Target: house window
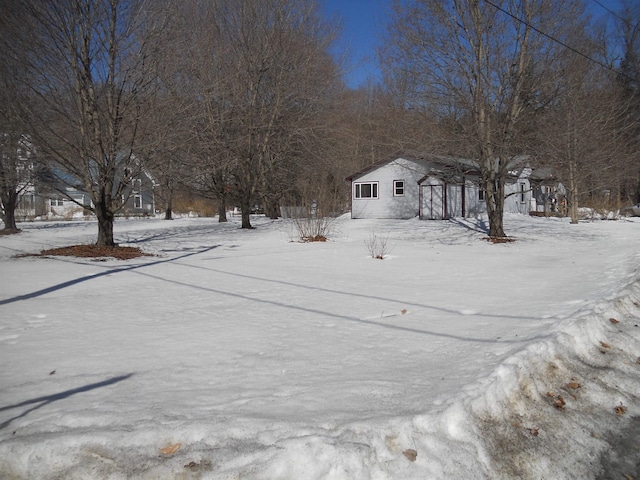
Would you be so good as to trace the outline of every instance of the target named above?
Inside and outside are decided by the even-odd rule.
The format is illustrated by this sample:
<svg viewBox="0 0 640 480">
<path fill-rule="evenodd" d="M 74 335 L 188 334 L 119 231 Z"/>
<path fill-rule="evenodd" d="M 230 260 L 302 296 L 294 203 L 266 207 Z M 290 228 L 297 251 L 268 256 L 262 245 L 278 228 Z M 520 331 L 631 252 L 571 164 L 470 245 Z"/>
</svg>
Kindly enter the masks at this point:
<svg viewBox="0 0 640 480">
<path fill-rule="evenodd" d="M 137 194 L 133 196 L 133 208 L 138 209 L 142 209 L 143 204 L 142 203 L 142 195 Z"/>
<path fill-rule="evenodd" d="M 394 196 L 404 196 L 404 188 L 405 184 L 404 180 L 395 180 L 394 183 Z"/>
<path fill-rule="evenodd" d="M 355 183 L 355 199 L 366 198 L 378 198 L 378 182 L 369 182 L 365 183 Z"/>
<path fill-rule="evenodd" d="M 142 187 L 142 180 L 138 178 L 139 179 L 134 179 L 132 185 L 133 185 L 132 187 L 134 192 L 140 192 Z"/>
<path fill-rule="evenodd" d="M 526 197 L 526 184 L 522 183 L 520 183 L 520 201 L 521 203 L 525 203 Z"/>
<path fill-rule="evenodd" d="M 483 188 L 479 188 L 478 193 L 478 200 L 481 201 L 485 201 L 486 199 L 486 190 Z"/>
<path fill-rule="evenodd" d="M 51 199 L 51 206 L 54 207 L 59 207 L 63 206 L 63 200 L 61 199 Z"/>
</svg>

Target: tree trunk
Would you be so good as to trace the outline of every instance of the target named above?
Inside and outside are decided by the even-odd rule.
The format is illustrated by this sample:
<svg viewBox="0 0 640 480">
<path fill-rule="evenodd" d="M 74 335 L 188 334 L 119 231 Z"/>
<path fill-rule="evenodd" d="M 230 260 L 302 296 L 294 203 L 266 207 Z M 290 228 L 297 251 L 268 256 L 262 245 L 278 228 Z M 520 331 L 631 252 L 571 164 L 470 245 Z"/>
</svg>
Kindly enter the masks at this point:
<svg viewBox="0 0 640 480">
<path fill-rule="evenodd" d="M 250 222 L 251 205 L 250 198 L 244 194 L 240 200 L 241 216 L 241 228 L 246 229 L 252 229 L 253 227 Z"/>
<path fill-rule="evenodd" d="M 507 236 L 504 231 L 503 219 L 504 215 L 504 181 L 498 172 L 492 172 L 493 180 L 491 177 L 487 183 L 487 211 L 489 222 L 489 237 L 494 238 L 503 238 Z"/>
<path fill-rule="evenodd" d="M 173 219 L 172 212 L 172 196 L 169 196 L 169 197 L 166 202 L 164 219 L 167 220 L 171 220 Z"/>
<path fill-rule="evenodd" d="M 104 202 L 95 205 L 95 212 L 98 223 L 98 238 L 96 244 L 98 246 L 115 247 L 117 246 L 114 240 L 113 232 L 114 216 L 113 212 L 108 209 Z"/>
<path fill-rule="evenodd" d="M 3 231 L 9 232 L 10 231 L 18 231 L 16 224 L 15 211 L 18 201 L 18 193 L 14 190 L 8 192 L 3 196 L 2 200 L 4 208 L 4 213 L 3 218 L 4 226 Z"/>
<path fill-rule="evenodd" d="M 269 218 L 274 220 L 280 218 L 280 211 L 279 213 L 280 208 L 279 201 L 275 198 L 267 199 L 266 197 L 265 202 L 266 214 Z"/>
<path fill-rule="evenodd" d="M 226 198 L 222 195 L 218 200 L 218 211 L 219 223 L 223 223 L 228 221 L 226 213 L 227 207 L 226 202 Z"/>
<path fill-rule="evenodd" d="M 491 209 L 488 209 L 489 225 L 489 237 L 494 238 L 503 238 L 507 236 L 504 231 L 503 220 L 503 215 L 504 207 L 503 202 L 498 201 L 490 203 L 495 203 Z"/>
</svg>

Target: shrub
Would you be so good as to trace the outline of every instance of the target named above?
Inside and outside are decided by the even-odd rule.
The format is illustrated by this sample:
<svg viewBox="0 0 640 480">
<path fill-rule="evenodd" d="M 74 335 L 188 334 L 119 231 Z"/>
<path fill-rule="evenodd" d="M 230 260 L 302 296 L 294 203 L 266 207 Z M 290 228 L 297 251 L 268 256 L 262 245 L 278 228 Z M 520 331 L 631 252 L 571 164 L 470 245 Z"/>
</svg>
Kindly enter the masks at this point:
<svg viewBox="0 0 640 480">
<path fill-rule="evenodd" d="M 390 253 L 391 249 L 388 243 L 388 237 L 381 238 L 377 236 L 373 231 L 364 242 L 372 258 L 383 259 Z"/>
<path fill-rule="evenodd" d="M 325 242 L 332 233 L 335 219 L 327 217 L 318 217 L 311 215 L 296 217 L 293 219 L 299 240 L 302 242 Z"/>
</svg>

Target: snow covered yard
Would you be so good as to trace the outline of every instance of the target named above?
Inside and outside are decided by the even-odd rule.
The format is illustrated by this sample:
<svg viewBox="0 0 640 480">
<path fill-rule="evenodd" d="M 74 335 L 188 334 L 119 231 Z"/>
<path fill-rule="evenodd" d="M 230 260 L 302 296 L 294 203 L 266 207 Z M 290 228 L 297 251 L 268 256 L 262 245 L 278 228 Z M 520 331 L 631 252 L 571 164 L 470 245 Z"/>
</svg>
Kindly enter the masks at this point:
<svg viewBox="0 0 640 480">
<path fill-rule="evenodd" d="M 460 219 L 444 222 L 337 219 L 330 242 L 302 244 L 289 221 L 254 218 L 255 231 L 240 230 L 238 223 L 218 224 L 215 219 L 133 220 L 116 222 L 116 240 L 156 255 L 127 261 L 70 258 L 14 258 L 17 254 L 94 241 L 97 226 L 90 222 L 23 224 L 21 235 L 0 238 L 0 478 L 136 478 L 291 479 L 604 478 L 617 467 L 621 474 L 637 475 L 638 441 L 627 463 L 616 460 L 612 445 L 624 448 L 640 417 L 640 221 L 636 219 L 569 224 L 567 219 L 510 216 L 505 219 L 506 230 L 517 242 L 494 245 L 483 240 L 481 221 Z M 372 259 L 365 244 L 372 236 L 387 240 L 391 253 L 383 260 Z"/>
</svg>

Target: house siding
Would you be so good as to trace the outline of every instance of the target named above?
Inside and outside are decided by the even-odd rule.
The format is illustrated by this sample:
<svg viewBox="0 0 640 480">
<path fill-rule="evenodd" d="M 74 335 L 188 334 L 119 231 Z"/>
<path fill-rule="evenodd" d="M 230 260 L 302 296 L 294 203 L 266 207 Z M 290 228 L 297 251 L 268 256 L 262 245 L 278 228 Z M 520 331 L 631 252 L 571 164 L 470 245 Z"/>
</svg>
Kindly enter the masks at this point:
<svg viewBox="0 0 640 480">
<path fill-rule="evenodd" d="M 419 189 L 418 182 L 425 173 L 415 163 L 404 159 L 399 158 L 382 167 L 352 179 L 351 200 L 352 204 L 351 215 L 352 219 L 377 218 L 388 218 L 409 219 L 418 215 L 419 197 Z M 356 198 L 356 183 L 378 182 L 378 198 Z M 394 196 L 394 182 L 399 180 L 404 181 L 404 196 Z"/>
<path fill-rule="evenodd" d="M 505 196 L 506 194 L 504 209 L 505 213 L 510 213 L 529 214 L 532 195 L 529 179 L 521 177 L 510 181 L 505 184 Z"/>
<path fill-rule="evenodd" d="M 465 216 L 475 217 L 486 212 L 486 204 L 484 200 L 480 200 L 480 194 L 479 177 L 473 177 L 473 179 L 467 179 L 465 183 Z"/>
</svg>

